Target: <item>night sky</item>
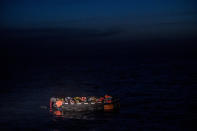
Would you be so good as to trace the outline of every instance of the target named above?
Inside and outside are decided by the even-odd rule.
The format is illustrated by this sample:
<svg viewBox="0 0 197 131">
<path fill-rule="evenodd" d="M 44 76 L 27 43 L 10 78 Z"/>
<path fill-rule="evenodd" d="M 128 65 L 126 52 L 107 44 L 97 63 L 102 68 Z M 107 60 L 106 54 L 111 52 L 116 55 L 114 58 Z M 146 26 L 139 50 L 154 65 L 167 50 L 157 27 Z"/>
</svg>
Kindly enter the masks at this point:
<svg viewBox="0 0 197 131">
<path fill-rule="evenodd" d="M 0 26 L 2 30 L 19 30 L 24 30 L 32 35 L 32 36 L 47 35 L 55 37 L 60 36 L 67 38 L 83 39 L 92 41 L 96 40 L 113 41 L 123 41 L 133 39 L 137 40 L 144 39 L 169 39 L 186 38 L 192 39 L 196 37 L 197 31 L 197 12 L 195 0 L 156 0 L 124 0 L 120 1 L 116 0 L 73 0 L 41 0 L 37 1 L 33 0 L 3 0 L 1 3 L 1 22 Z"/>
</svg>

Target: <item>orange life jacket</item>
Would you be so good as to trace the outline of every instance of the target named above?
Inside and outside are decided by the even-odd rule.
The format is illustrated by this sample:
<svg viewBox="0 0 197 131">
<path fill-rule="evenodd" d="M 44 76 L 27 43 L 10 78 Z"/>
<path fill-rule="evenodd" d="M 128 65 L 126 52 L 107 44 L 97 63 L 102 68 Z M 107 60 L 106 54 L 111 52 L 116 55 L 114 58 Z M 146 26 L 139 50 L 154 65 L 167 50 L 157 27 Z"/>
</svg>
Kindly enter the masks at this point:
<svg viewBox="0 0 197 131">
<path fill-rule="evenodd" d="M 101 102 L 105 99 L 102 97 L 101 97 L 97 100 L 100 102 Z"/>
<path fill-rule="evenodd" d="M 111 96 L 107 95 L 105 95 L 106 100 L 107 98 L 111 98 Z"/>
<path fill-rule="evenodd" d="M 108 103 L 112 103 L 111 97 L 112 99 L 112 97 L 108 95 L 105 95 L 105 102 Z"/>
<path fill-rule="evenodd" d="M 57 116 L 61 116 L 62 114 L 62 112 L 60 111 L 56 111 L 53 113 Z"/>
<path fill-rule="evenodd" d="M 58 108 L 62 106 L 63 102 L 61 100 L 57 100 L 59 101 L 56 101 L 56 105 Z"/>
<path fill-rule="evenodd" d="M 86 101 L 86 97 L 81 97 L 81 101 Z"/>
</svg>

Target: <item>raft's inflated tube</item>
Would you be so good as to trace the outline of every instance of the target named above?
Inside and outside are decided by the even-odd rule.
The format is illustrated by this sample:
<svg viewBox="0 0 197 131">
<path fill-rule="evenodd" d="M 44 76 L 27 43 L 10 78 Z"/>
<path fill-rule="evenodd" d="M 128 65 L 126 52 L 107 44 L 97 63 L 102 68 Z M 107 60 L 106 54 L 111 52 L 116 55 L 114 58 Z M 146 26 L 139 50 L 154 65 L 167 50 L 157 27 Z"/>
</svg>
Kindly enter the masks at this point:
<svg viewBox="0 0 197 131">
<path fill-rule="evenodd" d="M 71 112 L 86 111 L 105 111 L 109 112 L 119 111 L 120 105 L 119 100 L 118 98 L 114 98 L 110 96 L 106 96 L 105 94 L 105 97 L 98 97 L 100 98 L 94 97 L 52 97 L 50 100 L 50 110 L 51 112 L 55 112 L 56 115 L 57 113 L 57 111 L 62 111 L 66 112 L 73 111 Z M 58 114 L 60 114 L 59 112 Z"/>
</svg>

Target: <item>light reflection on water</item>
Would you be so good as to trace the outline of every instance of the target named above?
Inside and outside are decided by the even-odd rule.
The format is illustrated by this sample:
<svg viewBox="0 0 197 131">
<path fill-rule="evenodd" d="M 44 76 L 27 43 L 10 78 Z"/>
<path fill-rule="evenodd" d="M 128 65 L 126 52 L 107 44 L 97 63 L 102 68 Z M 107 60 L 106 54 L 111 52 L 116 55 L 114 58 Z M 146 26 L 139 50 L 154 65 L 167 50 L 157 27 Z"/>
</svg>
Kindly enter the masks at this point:
<svg viewBox="0 0 197 131">
<path fill-rule="evenodd" d="M 52 120 L 49 125 L 50 129 L 50 130 L 57 131 L 65 130 L 66 129 L 72 131 L 76 130 L 93 131 L 101 130 L 105 129 L 109 129 L 118 130 L 113 127 L 109 127 L 108 123 L 118 121 L 116 120 L 118 117 L 119 113 L 105 112 L 90 112 L 92 111 L 84 112 L 71 112 L 53 111 L 55 112 L 51 112 L 51 120 Z"/>
<path fill-rule="evenodd" d="M 68 112 L 56 110 L 57 111 L 52 112 L 52 115 L 55 117 L 59 118 L 62 117 L 60 118 L 71 119 L 80 119 L 83 120 L 81 119 L 86 120 L 91 120 L 95 119 L 95 115 L 91 112 Z"/>
<path fill-rule="evenodd" d="M 56 118 L 69 119 L 78 120 L 76 119 L 81 120 L 91 120 L 102 119 L 100 118 L 105 119 L 109 119 L 114 118 L 112 117 L 120 113 L 116 112 L 98 112 L 88 111 L 72 112 L 63 111 L 59 110 L 56 110 L 51 112 L 50 113 L 53 118 Z"/>
</svg>

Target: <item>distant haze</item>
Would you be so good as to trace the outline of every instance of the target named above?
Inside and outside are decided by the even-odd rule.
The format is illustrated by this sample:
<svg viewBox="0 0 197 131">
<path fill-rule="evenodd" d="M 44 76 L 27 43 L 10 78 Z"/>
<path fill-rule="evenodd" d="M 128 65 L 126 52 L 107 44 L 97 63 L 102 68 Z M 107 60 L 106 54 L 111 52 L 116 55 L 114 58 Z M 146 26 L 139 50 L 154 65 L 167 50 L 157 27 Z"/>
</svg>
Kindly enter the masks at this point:
<svg viewBox="0 0 197 131">
<path fill-rule="evenodd" d="M 153 0 L 136 0 L 132 1 L 128 0 L 119 1 L 113 0 L 100 0 L 96 1 L 84 0 L 66 0 L 68 1 L 60 0 L 56 1 L 52 0 L 42 0 L 38 1 L 32 0 L 3 0 L 0 4 L 1 8 L 0 13 L 1 20 L 0 27 L 4 30 L 8 30 L 14 32 L 19 31 L 19 36 L 21 31 L 23 32 L 27 31 L 24 36 L 31 35 L 31 36 L 48 35 L 51 37 L 63 36 L 67 38 L 80 39 L 112 41 L 122 40 L 151 39 L 159 38 L 166 39 L 187 38 L 192 39 L 196 37 L 197 31 L 197 12 L 196 8 L 197 4 L 194 0 L 167 0 L 163 1 Z"/>
</svg>

